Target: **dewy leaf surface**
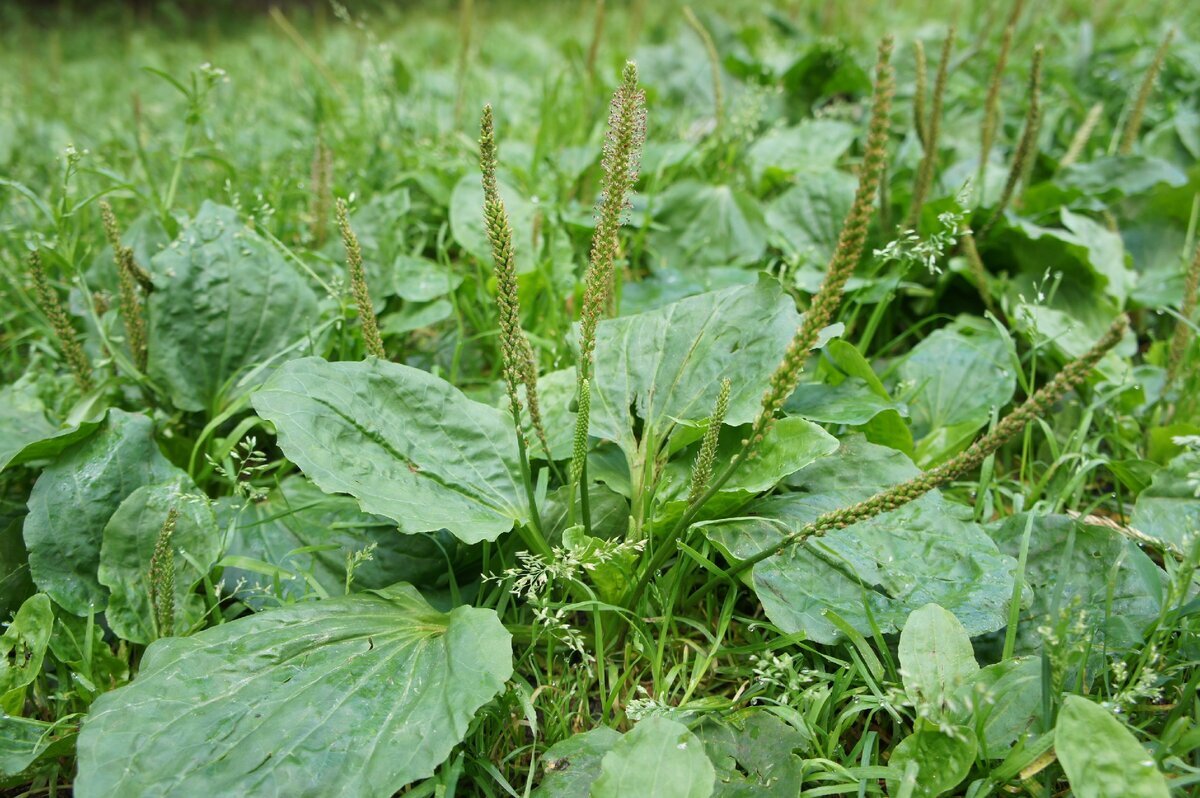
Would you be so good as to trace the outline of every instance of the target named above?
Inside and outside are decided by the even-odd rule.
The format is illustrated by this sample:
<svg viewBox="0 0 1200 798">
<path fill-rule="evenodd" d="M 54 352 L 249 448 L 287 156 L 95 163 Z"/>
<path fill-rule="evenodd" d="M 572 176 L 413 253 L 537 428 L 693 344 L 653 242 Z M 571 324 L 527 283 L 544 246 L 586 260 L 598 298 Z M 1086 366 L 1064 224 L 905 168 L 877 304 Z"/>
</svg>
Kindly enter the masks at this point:
<svg viewBox="0 0 1200 798">
<path fill-rule="evenodd" d="M 637 448 L 635 417 L 643 422 L 642 428 L 658 438 L 676 420 L 697 421 L 709 417 L 723 377 L 733 382 L 725 423 L 733 426 L 753 421 L 769 377 L 783 354 L 800 320 L 791 301 L 773 279 L 761 278 L 756 284 L 707 293 L 641 314 L 604 321 L 598 324 L 595 375 L 592 385 L 590 434 L 616 441 L 631 460 Z"/>
<path fill-rule="evenodd" d="M 910 699 L 919 706 L 931 707 L 938 713 L 946 711 L 948 702 L 965 682 L 974 677 L 979 670 L 968 633 L 954 615 L 936 604 L 929 604 L 911 613 L 900 636 L 898 651 L 904 687 Z"/>
<path fill-rule="evenodd" d="M 1065 700 L 1055 727 L 1055 749 L 1076 798 L 1168 798 L 1170 792 L 1166 780 L 1154 764 L 1152 757 L 1130 730 L 1103 707 L 1081 696 L 1069 695 Z"/>
<path fill-rule="evenodd" d="M 492 540 L 528 518 L 528 508 L 519 475 L 516 439 L 510 416 L 498 409 L 470 400 L 451 384 L 419 369 L 379 360 L 331 363 L 320 358 L 306 358 L 287 362 L 251 399 L 257 413 L 276 425 L 280 447 L 323 491 L 354 495 L 364 511 L 394 519 L 402 533 L 418 533 L 445 528 L 467 543 Z"/>
<path fill-rule="evenodd" d="M 383 591 L 292 606 L 239 619 L 189 637 L 160 640 L 149 647 L 135 682 L 98 698 L 79 738 L 78 798 L 229 795 L 329 798 L 385 798 L 416 779 L 428 777 L 464 736 L 475 712 L 500 691 L 512 672 L 511 639 L 492 610 L 461 606 L 447 614 L 434 611 L 411 586 L 402 584 Z"/>
<path fill-rule="evenodd" d="M 199 411 L 212 407 L 226 392 L 230 384 L 253 367 L 264 364 L 310 334 L 316 318 L 316 297 L 309 285 L 271 244 L 246 227 L 233 209 L 206 201 L 175 243 L 153 258 L 155 289 L 148 301 L 150 377 L 167 389 L 174 404 L 182 410 Z"/>
<path fill-rule="evenodd" d="M 36 585 L 62 607 L 78 615 L 87 615 L 90 607 L 100 612 L 107 605 L 108 591 L 97 578 L 104 527 L 123 500 L 141 485 L 165 481 L 181 473 L 164 458 L 151 435 L 153 426 L 149 418 L 115 409 L 110 410 L 105 426 L 93 436 L 66 451 L 41 473 L 29 497 L 29 514 L 24 521 L 24 536 L 29 555 L 30 572 Z"/>
<path fill-rule="evenodd" d="M 622 737 L 602 759 L 600 775 L 593 784 L 590 794 L 593 798 L 628 798 L 632 796 L 655 796 L 659 798 L 707 798 L 713 793 L 716 774 L 701 741 L 682 724 L 662 717 L 651 717 L 639 723 Z"/>
</svg>

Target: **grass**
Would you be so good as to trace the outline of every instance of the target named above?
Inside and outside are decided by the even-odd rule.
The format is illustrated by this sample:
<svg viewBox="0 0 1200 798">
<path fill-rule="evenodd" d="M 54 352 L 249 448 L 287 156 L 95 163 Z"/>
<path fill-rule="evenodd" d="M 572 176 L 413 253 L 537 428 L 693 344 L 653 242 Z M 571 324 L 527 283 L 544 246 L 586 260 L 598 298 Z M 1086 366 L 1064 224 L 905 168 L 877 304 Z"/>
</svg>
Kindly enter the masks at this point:
<svg viewBox="0 0 1200 798">
<path fill-rule="evenodd" d="M 331 723 L 304 717 L 335 756 L 315 794 L 504 795 L 1190 795 L 1200 783 L 1198 564 L 1200 560 L 1200 350 L 1195 338 L 1200 202 L 1200 36 L 1183 2 L 960 4 L 945 13 L 926 4 L 610 3 L 285 5 L 267 12 L 176 6 L 0 10 L 0 436 L 0 613 L 16 616 L 0 644 L 1 782 L 12 795 L 154 794 L 162 785 L 287 795 L 315 760 L 274 758 L 297 724 L 268 727 L 244 746 L 268 750 L 262 772 L 216 771 L 168 755 L 174 739 L 217 742 L 195 712 L 229 680 L 292 656 L 236 638 L 207 678 L 156 681 L 175 643 L 200 645 L 295 609 L 318 638 L 329 613 L 395 582 L 413 583 L 436 610 L 477 607 L 475 626 L 427 607 L 386 621 L 497 681 L 488 698 L 440 713 L 391 690 L 357 704 L 365 667 L 424 667 L 373 632 L 364 666 L 351 657 L 314 684 L 343 691 L 294 699 L 361 707 L 343 739 Z M 373 758 L 377 740 L 408 729 L 453 736 L 403 777 Z M 201 684 L 168 733 L 137 707 L 170 705 L 183 684 Z M 885 36 L 896 88 L 870 66 Z M 453 661 L 429 683 L 462 684 Z M 486 640 L 511 634 L 511 656 Z M 315 416 L 292 393 L 324 402 Z M 252 695 L 228 713 L 258 711 Z M 145 422 L 145 443 L 123 426 Z"/>
</svg>

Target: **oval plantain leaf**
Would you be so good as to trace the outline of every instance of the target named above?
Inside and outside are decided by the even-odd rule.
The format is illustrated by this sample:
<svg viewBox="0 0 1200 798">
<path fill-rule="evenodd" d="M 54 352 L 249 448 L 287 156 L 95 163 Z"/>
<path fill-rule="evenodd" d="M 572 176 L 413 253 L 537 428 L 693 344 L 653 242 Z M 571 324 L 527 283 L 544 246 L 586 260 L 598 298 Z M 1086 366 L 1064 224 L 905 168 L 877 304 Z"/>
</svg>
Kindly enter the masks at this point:
<svg viewBox="0 0 1200 798">
<path fill-rule="evenodd" d="M 948 725 L 944 728 L 926 728 L 916 731 L 897 744 L 888 762 L 889 767 L 903 773 L 911 762 L 916 764 L 915 788 L 911 794 L 915 798 L 935 798 L 955 788 L 966 778 L 975 759 L 978 746 L 974 732 L 969 727 Z M 890 795 L 899 795 L 899 781 L 889 780 Z"/>
<path fill-rule="evenodd" d="M 91 435 L 101 423 L 97 421 L 86 421 L 61 428 L 50 423 L 45 414 L 45 409 L 32 384 L 23 379 L 0 389 L 0 472 L 11 465 L 17 465 L 34 460 L 53 457 L 73 444 Z"/>
<path fill-rule="evenodd" d="M 235 620 L 190 637 L 159 640 L 148 648 L 140 674 L 131 684 L 99 697 L 84 723 L 78 743 L 79 775 L 74 787 L 77 798 L 108 796 L 227 795 L 385 798 L 415 780 L 429 776 L 464 736 L 475 712 L 498 693 L 512 673 L 511 637 L 491 610 L 462 606 L 447 614 L 432 609 L 412 586 L 402 584 L 380 591 L 296 605 Z"/>
<path fill-rule="evenodd" d="M 381 514 L 395 521 L 402 533 L 419 533 L 445 528 L 467 543 L 492 540 L 529 517 L 519 473 L 516 438 L 510 417 L 498 409 L 470 400 L 451 384 L 422 370 L 372 358 L 365 361 L 331 363 L 319 358 L 305 358 L 285 363 L 251 399 L 258 414 L 276 425 L 280 447 L 324 492 L 353 494 L 365 512 Z"/>
<path fill-rule="evenodd" d="M 753 421 L 770 375 L 781 358 L 800 321 L 793 304 L 774 279 L 763 277 L 756 284 L 707 293 L 641 314 L 603 321 L 598 325 L 595 374 L 591 397 L 591 435 L 616 441 L 632 464 L 642 437 L 659 440 L 676 421 L 697 421 L 710 416 L 723 377 L 733 381 L 725 423 L 736 426 Z M 641 434 L 634 434 L 639 419 Z"/>
<path fill-rule="evenodd" d="M 702 743 L 686 726 L 663 717 L 652 717 L 642 721 L 615 743 L 601 761 L 601 771 L 590 792 L 591 798 L 627 798 L 631 796 L 655 796 L 659 798 L 707 798 L 713 794 L 716 774 Z"/>
<path fill-rule="evenodd" d="M 903 684 L 909 698 L 917 707 L 931 710 L 929 717 L 938 718 L 951 709 L 949 705 L 958 690 L 978 673 L 979 669 L 967 631 L 953 614 L 936 604 L 930 603 L 910 614 L 901 633 L 898 648 Z"/>
<path fill-rule="evenodd" d="M 44 657 L 53 627 L 54 617 L 50 598 L 42 593 L 37 593 L 27 599 L 22 605 L 0 639 L 0 704 L 6 713 L 19 714 L 25 702 L 25 689 L 40 673 Z"/>
<path fill-rule="evenodd" d="M 177 508 L 178 516 L 170 544 L 174 554 L 174 630 L 182 635 L 205 617 L 206 609 L 203 599 L 192 590 L 193 586 L 208 573 L 220 554 L 220 535 L 213 509 L 187 476 L 181 475 L 173 481 L 140 487 L 123 501 L 104 529 L 98 576 L 100 582 L 111 590 L 106 617 L 113 631 L 122 639 L 146 645 L 159 636 L 149 595 L 151 562 L 159 535 L 172 507 Z"/>
<path fill-rule="evenodd" d="M 326 494 L 301 475 L 288 476 L 262 500 L 251 502 L 241 510 L 242 501 L 228 497 L 217 502 L 219 527 L 232 530 L 225 556 L 250 559 L 270 566 L 271 574 L 228 565 L 223 572 L 226 583 L 238 585 L 233 594 L 257 610 L 266 607 L 274 592 L 285 598 L 297 601 L 307 593 L 309 577 L 332 596 L 345 593 L 347 557 L 373 546 L 372 558 L 355 567 L 353 585 L 357 590 L 379 588 L 404 580 L 423 589 L 437 585 L 446 577 L 449 556 L 454 554 L 457 541 L 447 533 L 424 535 L 399 535 L 391 521 L 362 512 L 352 497 Z"/>
<path fill-rule="evenodd" d="M 195 412 L 213 407 L 228 390 L 231 381 L 257 366 L 267 363 L 288 346 L 306 339 L 316 318 L 317 297 L 305 281 L 271 244 L 246 227 L 233 209 L 206 201 L 179 238 L 153 259 L 154 290 L 148 301 L 149 337 L 148 373 L 155 382 L 165 387 L 176 407 Z"/>
<path fill-rule="evenodd" d="M 1165 778 L 1155 765 L 1150 755 L 1128 728 L 1102 707 L 1081 696 L 1071 695 L 1065 699 L 1055 727 L 1055 750 L 1075 796 L 1079 798 L 1168 798 L 1170 792 Z"/>
<path fill-rule="evenodd" d="M 1131 521 L 1135 528 L 1171 543 L 1182 546 L 1187 536 L 1200 531 L 1200 480 L 1200 452 L 1189 451 L 1175 456 L 1166 467 L 1156 473 L 1150 485 L 1137 498 Z"/>
<path fill-rule="evenodd" d="M 90 607 L 98 612 L 107 605 L 108 591 L 97 579 L 104 528 L 122 501 L 141 485 L 169 480 L 180 473 L 160 452 L 152 436 L 153 425 L 148 417 L 111 409 L 104 427 L 96 434 L 66 451 L 41 473 L 29 497 L 29 513 L 24 522 L 24 538 L 29 554 L 30 571 L 35 584 L 58 604 L 76 615 L 87 615 Z"/>
<path fill-rule="evenodd" d="M 622 737 L 620 733 L 608 727 L 599 727 L 590 731 L 574 735 L 552 746 L 543 755 L 544 778 L 532 798 L 576 798 L 589 795 L 591 787 L 599 775 L 602 759 Z"/>
</svg>

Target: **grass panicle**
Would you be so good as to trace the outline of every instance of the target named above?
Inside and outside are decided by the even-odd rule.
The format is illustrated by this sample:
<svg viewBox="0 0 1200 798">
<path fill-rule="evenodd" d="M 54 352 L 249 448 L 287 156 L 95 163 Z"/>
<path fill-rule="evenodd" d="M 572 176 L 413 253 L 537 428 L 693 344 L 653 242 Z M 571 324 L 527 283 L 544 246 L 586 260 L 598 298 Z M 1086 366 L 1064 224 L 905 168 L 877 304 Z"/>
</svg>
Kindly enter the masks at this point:
<svg viewBox="0 0 1200 798">
<path fill-rule="evenodd" d="M 157 536 L 150 563 L 148 577 L 149 597 L 158 637 L 169 637 L 174 634 L 175 566 L 172 539 L 178 521 L 178 509 L 172 506 Z"/>
<path fill-rule="evenodd" d="M 919 165 L 907 219 L 907 227 L 915 228 L 919 225 L 921 211 L 935 174 L 937 163 L 941 121 L 946 86 L 950 61 L 956 34 L 956 27 L 951 25 L 944 41 L 934 87 L 929 114 L 924 126 L 924 153 Z"/>
<path fill-rule="evenodd" d="M 1027 93 L 1028 103 L 1023 129 L 1004 188 L 995 208 L 980 232 L 979 237 L 983 238 L 1002 217 L 1007 207 L 1014 197 L 1019 183 L 1026 174 L 1027 164 L 1031 166 L 1036 154 L 1036 144 L 1037 132 L 1040 124 L 1041 108 L 1040 101 L 1043 57 L 1044 51 L 1040 44 L 1034 51 Z"/>
<path fill-rule="evenodd" d="M 100 207 L 105 232 L 112 249 L 118 277 L 119 295 L 119 312 L 125 329 L 127 342 L 134 359 L 135 367 L 145 373 L 148 357 L 148 347 L 145 317 L 139 290 L 138 269 L 132 248 L 123 245 L 118 224 L 110 205 L 102 199 Z"/>
<path fill-rule="evenodd" d="M 347 205 L 343 199 L 339 198 L 336 204 L 336 219 L 345 249 L 351 284 L 351 290 L 356 302 L 364 345 L 367 354 L 382 359 L 386 359 L 386 352 L 383 345 L 367 282 L 360 244 L 350 223 Z"/>
<path fill-rule="evenodd" d="M 1023 430 L 1027 424 L 1046 415 L 1056 402 L 1084 381 L 1105 354 L 1120 342 L 1128 329 L 1128 318 L 1121 314 L 1103 335 L 1085 354 L 1070 362 L 1050 381 L 997 423 L 995 427 L 965 450 L 941 465 L 926 471 L 911 479 L 880 492 L 868 499 L 845 508 L 825 513 L 773 546 L 739 562 L 720 576 L 706 583 L 692 598 L 696 598 L 771 556 L 781 554 L 790 546 L 899 508 L 935 489 L 979 468 L 985 459 Z"/>
<path fill-rule="evenodd" d="M 1198 244 L 1185 276 L 1184 288 L 1180 311 L 1181 319 L 1176 323 L 1169 350 L 1166 382 L 1168 387 L 1174 384 L 1185 361 L 1185 357 L 1192 335 L 1191 326 L 1198 302 L 1198 293 L 1200 293 L 1200 244 Z"/>
<path fill-rule="evenodd" d="M 40 253 L 35 250 L 30 252 L 28 262 L 30 275 L 32 279 L 37 304 L 48 320 L 60 344 L 62 352 L 81 392 L 87 393 L 93 388 L 93 371 L 92 366 L 77 338 L 76 332 L 71 323 L 45 273 Z"/>
<path fill-rule="evenodd" d="M 1172 26 L 1165 34 L 1144 76 L 1129 115 L 1126 120 L 1118 152 L 1123 155 L 1131 153 L 1139 135 L 1145 111 L 1156 82 L 1176 33 Z"/>
<path fill-rule="evenodd" d="M 689 504 L 695 502 L 703 493 L 711 480 L 716 453 L 719 434 L 727 412 L 731 388 L 731 379 L 723 378 L 721 384 L 717 399 L 703 436 L 700 449 L 693 465 L 689 493 Z"/>
</svg>

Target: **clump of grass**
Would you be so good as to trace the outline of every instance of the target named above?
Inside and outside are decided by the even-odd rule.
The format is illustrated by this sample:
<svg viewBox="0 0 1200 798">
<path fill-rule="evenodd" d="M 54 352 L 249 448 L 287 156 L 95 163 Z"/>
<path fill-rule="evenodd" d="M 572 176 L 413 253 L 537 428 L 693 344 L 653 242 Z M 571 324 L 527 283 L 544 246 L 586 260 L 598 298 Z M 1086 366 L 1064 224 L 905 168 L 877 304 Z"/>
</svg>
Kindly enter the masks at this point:
<svg viewBox="0 0 1200 798">
<path fill-rule="evenodd" d="M 1175 35 L 1175 29 L 1170 27 L 1155 53 L 1154 57 L 1144 76 L 1134 103 L 1125 124 L 1118 152 L 1123 155 L 1131 153 L 1139 134 L 1144 113 L 1155 84 Z"/>
<path fill-rule="evenodd" d="M 93 369 L 59 300 L 57 294 L 49 283 L 45 273 L 40 253 L 35 250 L 30 252 L 28 261 L 29 273 L 33 283 L 36 301 L 39 307 L 48 320 L 58 340 L 65 359 L 81 392 L 86 393 L 93 388 Z"/>
<path fill-rule="evenodd" d="M 386 360 L 386 352 L 383 345 L 366 278 L 360 243 L 350 224 L 346 203 L 340 197 L 336 204 L 336 219 L 344 245 L 351 284 L 351 290 L 357 305 L 360 327 L 365 349 L 368 355 Z"/>
</svg>

